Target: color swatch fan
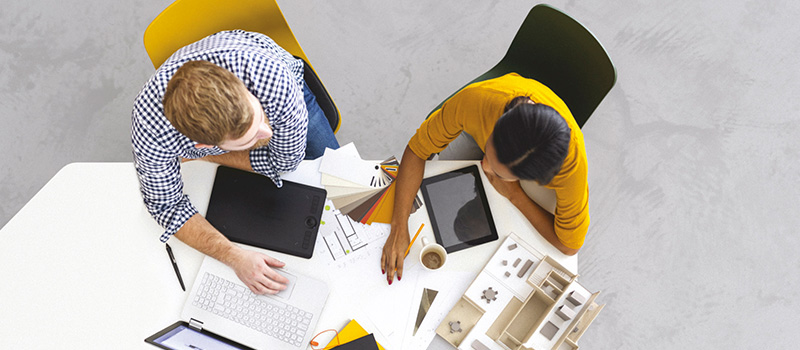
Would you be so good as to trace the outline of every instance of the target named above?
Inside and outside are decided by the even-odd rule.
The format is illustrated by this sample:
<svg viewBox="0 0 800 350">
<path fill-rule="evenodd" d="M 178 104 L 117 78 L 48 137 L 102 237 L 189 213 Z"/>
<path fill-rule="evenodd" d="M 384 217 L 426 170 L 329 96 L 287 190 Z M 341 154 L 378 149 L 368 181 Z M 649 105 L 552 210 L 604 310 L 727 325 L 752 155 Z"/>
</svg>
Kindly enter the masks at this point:
<svg viewBox="0 0 800 350">
<path fill-rule="evenodd" d="M 397 159 L 393 156 L 379 163 L 362 160 L 354 144 L 350 143 L 336 150 L 326 149 L 320 165 L 321 181 L 335 207 L 355 221 L 367 224 L 374 222 L 390 223 L 394 204 L 394 182 L 399 166 Z M 421 207 L 421 200 L 416 196 L 412 212 Z"/>
</svg>

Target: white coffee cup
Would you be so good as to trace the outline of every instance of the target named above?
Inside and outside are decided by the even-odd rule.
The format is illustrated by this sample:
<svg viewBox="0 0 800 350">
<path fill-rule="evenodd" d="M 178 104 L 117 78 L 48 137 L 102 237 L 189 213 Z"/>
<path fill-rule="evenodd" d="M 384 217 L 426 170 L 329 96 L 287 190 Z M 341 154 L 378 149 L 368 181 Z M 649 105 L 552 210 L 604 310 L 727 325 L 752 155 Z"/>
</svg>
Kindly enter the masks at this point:
<svg viewBox="0 0 800 350">
<path fill-rule="evenodd" d="M 436 243 L 432 243 L 428 241 L 427 237 L 422 237 L 422 243 L 423 247 L 419 256 L 419 260 L 422 266 L 427 270 L 434 271 L 439 269 L 445 265 L 447 258 L 447 253 L 444 247 Z"/>
</svg>

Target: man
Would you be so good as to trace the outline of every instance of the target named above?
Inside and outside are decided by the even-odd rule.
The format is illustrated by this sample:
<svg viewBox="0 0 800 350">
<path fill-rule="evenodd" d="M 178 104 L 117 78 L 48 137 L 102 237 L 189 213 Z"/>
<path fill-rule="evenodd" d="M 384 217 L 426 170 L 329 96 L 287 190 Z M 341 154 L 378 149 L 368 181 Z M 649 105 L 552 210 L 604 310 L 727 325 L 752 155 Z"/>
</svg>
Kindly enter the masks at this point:
<svg viewBox="0 0 800 350">
<path fill-rule="evenodd" d="M 132 115 L 132 138 L 134 159 L 144 201 L 150 213 L 165 229 L 160 239 L 165 242 L 173 235 L 190 246 L 230 266 L 247 286 L 256 294 L 274 294 L 284 289 L 288 280 L 272 268 L 285 266 L 274 258 L 234 245 L 198 213 L 184 193 L 180 170 L 181 160 L 201 159 L 269 176 L 278 187 L 283 185 L 279 173 L 294 171 L 300 161 L 321 156 L 325 147 L 339 148 L 325 117 L 303 79 L 303 61 L 295 58 L 264 35 L 238 30 L 218 33 L 178 50 L 158 69 L 136 98 Z"/>
<path fill-rule="evenodd" d="M 406 147 L 398 173 L 394 211 L 391 224 L 391 233 L 384 246 L 381 262 L 382 271 L 387 275 L 387 282 L 391 285 L 396 269 L 398 281 L 402 278 L 404 253 L 409 243 L 408 219 L 413 199 L 421 184 L 426 158 L 445 149 L 462 131 L 471 136 L 484 153 L 481 165 L 493 187 L 512 202 L 544 238 L 564 254 L 574 255 L 583 244 L 589 223 L 588 206 L 587 164 L 582 133 L 564 102 L 548 88 L 539 82 L 511 73 L 501 77 L 469 85 L 450 98 L 421 125 Z M 519 180 L 532 180 L 555 191 L 557 202 L 555 215 L 548 212 L 528 197 L 520 186 Z"/>
</svg>

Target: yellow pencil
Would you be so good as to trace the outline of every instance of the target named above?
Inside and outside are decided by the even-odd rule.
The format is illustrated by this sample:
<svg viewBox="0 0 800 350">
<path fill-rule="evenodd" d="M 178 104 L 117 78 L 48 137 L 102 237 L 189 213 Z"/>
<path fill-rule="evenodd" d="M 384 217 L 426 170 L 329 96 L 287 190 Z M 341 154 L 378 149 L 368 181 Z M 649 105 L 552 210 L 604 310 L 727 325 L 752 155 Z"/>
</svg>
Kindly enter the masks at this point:
<svg viewBox="0 0 800 350">
<path fill-rule="evenodd" d="M 411 241 L 405 252 L 404 258 L 409 252 L 411 247 L 417 238 L 421 231 L 424 226 L 424 223 L 422 223 L 419 228 L 415 235 Z"/>
</svg>

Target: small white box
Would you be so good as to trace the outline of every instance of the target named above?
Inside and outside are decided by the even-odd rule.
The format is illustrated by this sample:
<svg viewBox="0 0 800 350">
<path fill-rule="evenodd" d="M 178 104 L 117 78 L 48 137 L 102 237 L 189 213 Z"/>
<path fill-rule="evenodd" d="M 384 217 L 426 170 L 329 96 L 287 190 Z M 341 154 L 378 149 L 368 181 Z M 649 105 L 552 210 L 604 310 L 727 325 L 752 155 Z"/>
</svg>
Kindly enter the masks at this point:
<svg viewBox="0 0 800 350">
<path fill-rule="evenodd" d="M 583 304 L 586 301 L 584 297 L 576 292 L 577 291 L 573 291 L 568 294 L 567 299 L 569 301 L 575 305 L 575 306 L 579 306 Z"/>
<path fill-rule="evenodd" d="M 570 308 L 566 305 L 561 305 L 563 306 L 558 307 L 556 311 L 556 315 L 558 315 L 562 320 L 567 321 L 568 321 L 575 317 L 576 314 L 574 310 Z"/>
</svg>

